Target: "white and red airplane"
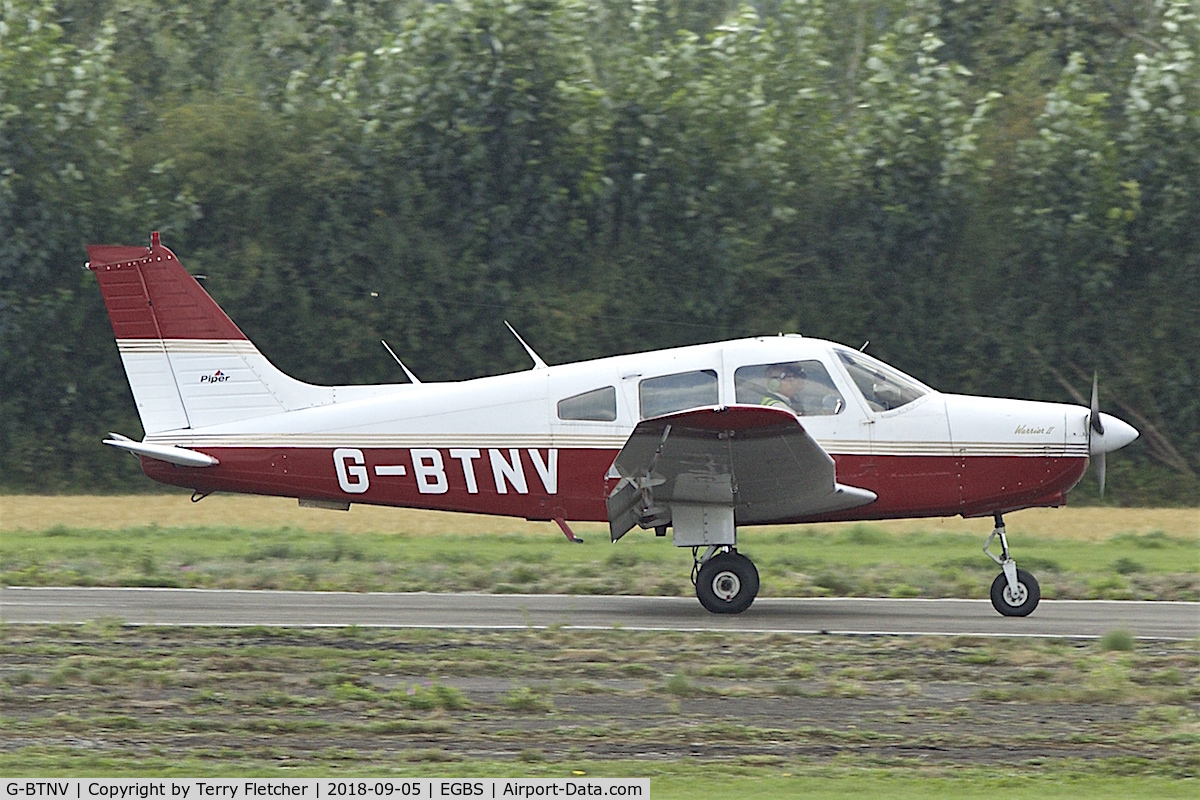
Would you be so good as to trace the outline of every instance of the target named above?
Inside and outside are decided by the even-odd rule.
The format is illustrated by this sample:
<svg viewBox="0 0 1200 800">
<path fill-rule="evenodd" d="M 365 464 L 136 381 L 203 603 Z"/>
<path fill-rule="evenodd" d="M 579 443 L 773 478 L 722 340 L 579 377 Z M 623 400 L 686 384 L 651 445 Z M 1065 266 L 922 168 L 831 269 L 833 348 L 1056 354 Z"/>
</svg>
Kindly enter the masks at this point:
<svg viewBox="0 0 1200 800">
<path fill-rule="evenodd" d="M 737 548 L 737 526 L 914 517 L 995 515 L 995 527 L 983 550 L 1003 568 L 991 587 L 992 604 L 1004 616 L 1027 616 L 1041 599 L 1038 583 L 1012 559 L 1001 514 L 1023 508 L 1060 505 L 1094 457 L 1102 486 L 1104 454 L 1134 441 L 1139 432 L 1119 419 L 1099 412 L 1094 383 L 1092 407 L 944 394 L 857 350 L 831 342 L 793 335 L 751 338 L 548 366 L 526 345 L 535 367 L 527 371 L 455 382 L 419 383 L 386 385 L 318 386 L 297 381 L 273 367 L 153 233 L 149 247 L 90 245 L 88 266 L 98 279 L 146 437 L 140 442 L 113 433 L 105 443 L 138 455 L 149 478 L 194 490 L 196 499 L 218 490 L 298 498 L 302 505 L 344 509 L 359 503 L 504 515 L 555 522 L 574 541 L 568 521 L 608 521 L 613 542 L 636 526 L 664 535 L 671 527 L 674 545 L 693 548 L 695 588 L 702 605 L 715 613 L 740 613 L 751 605 L 760 586 L 756 568 Z M 987 549 L 1000 538 L 1000 557 Z"/>
</svg>

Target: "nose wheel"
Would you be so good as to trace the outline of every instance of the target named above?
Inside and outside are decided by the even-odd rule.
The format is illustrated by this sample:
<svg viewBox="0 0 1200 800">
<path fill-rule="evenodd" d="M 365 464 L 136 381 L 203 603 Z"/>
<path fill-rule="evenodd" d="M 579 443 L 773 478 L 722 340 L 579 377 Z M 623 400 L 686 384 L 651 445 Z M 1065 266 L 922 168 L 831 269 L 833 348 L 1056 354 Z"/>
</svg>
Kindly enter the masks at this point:
<svg viewBox="0 0 1200 800">
<path fill-rule="evenodd" d="M 703 606 L 712 613 L 735 614 L 743 612 L 753 603 L 759 588 L 759 576 L 756 568 L 750 559 L 731 549 L 717 553 L 700 563 L 695 582 L 697 596 Z"/>
<path fill-rule="evenodd" d="M 1002 571 L 993 582 L 990 591 L 990 598 L 994 608 L 1003 616 L 1024 617 L 1032 613 L 1040 601 L 1040 587 L 1032 574 L 1016 567 L 1015 560 L 1010 556 L 1005 527 L 1001 514 L 995 514 L 995 527 L 984 546 L 984 553 L 1000 566 Z M 999 557 L 989 551 L 992 542 L 997 536 L 1000 540 L 1002 551 Z"/>
<path fill-rule="evenodd" d="M 1017 587 L 1015 593 L 1010 586 L 1007 576 L 1002 573 L 993 581 L 990 592 L 991 601 L 995 609 L 1002 615 L 1023 617 L 1029 615 L 1038 605 L 1040 598 L 1040 588 L 1035 578 L 1028 571 L 1016 569 Z"/>
</svg>

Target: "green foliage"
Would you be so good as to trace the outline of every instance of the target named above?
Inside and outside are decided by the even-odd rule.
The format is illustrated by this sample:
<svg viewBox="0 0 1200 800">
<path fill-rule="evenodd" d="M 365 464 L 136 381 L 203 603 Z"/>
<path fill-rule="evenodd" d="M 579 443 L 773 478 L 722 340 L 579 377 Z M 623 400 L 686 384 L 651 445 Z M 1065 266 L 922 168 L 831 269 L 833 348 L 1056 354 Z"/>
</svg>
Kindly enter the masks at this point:
<svg viewBox="0 0 1200 800">
<path fill-rule="evenodd" d="M 413 684 L 405 687 L 399 687 L 390 693 L 389 697 L 411 708 L 422 710 L 444 709 L 449 710 L 459 710 L 467 707 L 468 703 L 461 690 L 453 687 L 437 684 L 426 686 Z"/>
<path fill-rule="evenodd" d="M 1077 0 L 1053 5 L 801 0 L 764 4 L 542 0 L 323 2 L 316 0 L 9 0 L 0 7 L 0 416 L 0 486 L 10 490 L 146 488 L 135 463 L 97 445 L 108 430 L 138 434 L 135 412 L 95 285 L 78 268 L 88 241 L 139 242 L 154 228 L 281 369 L 317 383 L 394 380 L 394 366 L 376 342 L 385 337 L 424 379 L 457 379 L 522 367 L 526 359 L 497 322 L 507 317 L 552 362 L 789 329 L 858 344 L 945 390 L 1067 400 L 1099 370 L 1105 407 L 1137 424 L 1144 436 L 1109 464 L 1119 501 L 1185 502 L 1200 492 L 1199 251 L 1200 23 L 1187 0 Z"/>
<path fill-rule="evenodd" d="M 548 713 L 554 709 L 552 700 L 536 689 L 526 686 L 521 686 L 505 694 L 502 704 L 511 711 L 526 713 Z"/>
<path fill-rule="evenodd" d="M 677 673 L 670 676 L 666 681 L 662 690 L 669 694 L 681 697 L 693 696 L 697 691 L 695 686 L 685 674 Z"/>
<path fill-rule="evenodd" d="M 1102 651 L 1131 651 L 1135 649 L 1136 641 L 1134 637 L 1128 630 L 1120 629 L 1115 629 L 1104 634 L 1099 641 L 1099 646 Z"/>
</svg>

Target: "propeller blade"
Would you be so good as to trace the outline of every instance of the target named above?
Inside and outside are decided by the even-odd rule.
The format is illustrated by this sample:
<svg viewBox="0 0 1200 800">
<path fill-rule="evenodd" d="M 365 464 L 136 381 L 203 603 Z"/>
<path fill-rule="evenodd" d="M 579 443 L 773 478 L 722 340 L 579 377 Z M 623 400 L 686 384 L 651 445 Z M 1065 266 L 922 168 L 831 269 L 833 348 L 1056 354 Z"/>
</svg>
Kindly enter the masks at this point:
<svg viewBox="0 0 1200 800">
<path fill-rule="evenodd" d="M 1103 437 L 1105 433 L 1100 411 L 1098 392 L 1098 372 L 1094 372 L 1088 426 L 1089 424 L 1088 434 L 1089 454 L 1092 458 L 1099 485 L 1100 496 L 1103 497 L 1105 488 L 1106 465 L 1105 456 L 1106 452 L 1103 441 L 1094 441 L 1096 436 Z"/>
</svg>

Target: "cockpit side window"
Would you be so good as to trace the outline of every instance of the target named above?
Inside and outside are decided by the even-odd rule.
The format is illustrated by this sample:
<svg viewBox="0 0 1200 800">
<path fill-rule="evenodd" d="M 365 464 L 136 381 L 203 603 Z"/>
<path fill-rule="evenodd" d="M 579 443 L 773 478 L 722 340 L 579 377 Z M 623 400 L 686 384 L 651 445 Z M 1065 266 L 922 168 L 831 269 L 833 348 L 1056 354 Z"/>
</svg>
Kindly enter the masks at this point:
<svg viewBox="0 0 1200 800">
<path fill-rule="evenodd" d="M 718 382 L 717 373 L 713 370 L 690 371 L 642 380 L 639 385 L 639 400 L 641 417 L 645 419 L 701 406 L 718 405 Z"/>
<path fill-rule="evenodd" d="M 794 411 L 797 415 L 814 416 L 834 415 L 841 412 L 845 405 L 842 395 L 835 386 L 826 368 L 819 360 L 799 361 L 741 366 L 734 373 L 736 403 L 775 406 Z"/>
<path fill-rule="evenodd" d="M 901 407 L 928 393 L 928 389 L 907 376 L 877 361 L 838 349 L 837 353 L 855 384 L 862 393 L 869 407 L 875 411 L 885 411 Z"/>
<path fill-rule="evenodd" d="M 557 405 L 557 415 L 560 420 L 571 421 L 598 421 L 611 422 L 617 419 L 616 396 L 615 386 L 607 386 L 572 396 L 559 401 Z"/>
</svg>

